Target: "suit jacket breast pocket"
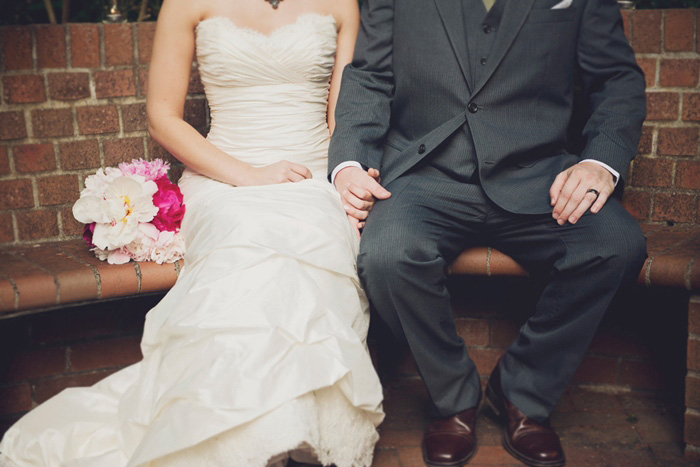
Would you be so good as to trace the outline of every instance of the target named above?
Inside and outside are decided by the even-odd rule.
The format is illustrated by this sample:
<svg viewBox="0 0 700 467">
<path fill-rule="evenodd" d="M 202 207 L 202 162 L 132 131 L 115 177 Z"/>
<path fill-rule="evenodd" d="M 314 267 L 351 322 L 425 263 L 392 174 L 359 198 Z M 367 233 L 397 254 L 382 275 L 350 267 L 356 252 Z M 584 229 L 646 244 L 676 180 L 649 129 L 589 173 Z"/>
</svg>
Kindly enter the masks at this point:
<svg viewBox="0 0 700 467">
<path fill-rule="evenodd" d="M 533 8 L 530 12 L 526 20 L 526 23 L 547 23 L 566 22 L 570 22 L 575 19 L 576 9 L 574 5 L 565 9 L 559 9 L 553 10 L 548 8 L 536 9 Z"/>
</svg>

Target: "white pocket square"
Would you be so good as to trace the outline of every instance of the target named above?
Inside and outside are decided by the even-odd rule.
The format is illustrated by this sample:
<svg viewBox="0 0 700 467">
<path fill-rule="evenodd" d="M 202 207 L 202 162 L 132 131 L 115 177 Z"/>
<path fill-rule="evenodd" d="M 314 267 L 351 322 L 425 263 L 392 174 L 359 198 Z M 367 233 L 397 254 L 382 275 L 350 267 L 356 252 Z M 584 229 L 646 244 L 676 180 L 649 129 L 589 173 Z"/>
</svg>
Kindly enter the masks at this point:
<svg viewBox="0 0 700 467">
<path fill-rule="evenodd" d="M 566 9 L 570 7 L 572 5 L 573 1 L 574 0 L 563 0 L 551 7 L 552 10 L 562 9 Z"/>
</svg>

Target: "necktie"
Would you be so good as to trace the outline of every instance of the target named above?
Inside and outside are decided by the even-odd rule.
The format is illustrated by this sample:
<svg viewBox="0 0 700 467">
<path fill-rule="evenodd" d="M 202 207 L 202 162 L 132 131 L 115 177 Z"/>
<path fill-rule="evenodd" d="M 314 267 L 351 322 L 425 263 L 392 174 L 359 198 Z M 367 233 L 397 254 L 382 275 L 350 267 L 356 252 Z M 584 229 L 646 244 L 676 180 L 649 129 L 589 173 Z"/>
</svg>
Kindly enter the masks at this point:
<svg viewBox="0 0 700 467">
<path fill-rule="evenodd" d="M 486 9 L 487 13 L 489 11 L 495 2 L 495 0 L 482 0 Z"/>
</svg>

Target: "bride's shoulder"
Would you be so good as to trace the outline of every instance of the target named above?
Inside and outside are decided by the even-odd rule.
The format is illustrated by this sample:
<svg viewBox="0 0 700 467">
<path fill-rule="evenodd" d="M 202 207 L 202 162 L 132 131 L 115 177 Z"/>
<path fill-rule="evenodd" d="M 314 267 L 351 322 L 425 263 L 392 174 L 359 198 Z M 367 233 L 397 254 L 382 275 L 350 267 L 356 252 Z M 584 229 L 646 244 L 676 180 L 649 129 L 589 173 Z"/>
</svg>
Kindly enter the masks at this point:
<svg viewBox="0 0 700 467">
<path fill-rule="evenodd" d="M 222 0 L 163 0 L 161 10 L 171 11 L 175 14 L 170 15 L 179 17 L 179 20 L 194 25 L 198 24 L 201 20 L 209 16 L 211 12 L 215 10 L 217 3 L 222 3 Z"/>
<path fill-rule="evenodd" d="M 345 24 L 355 28 L 359 20 L 359 8 L 357 0 L 337 0 L 331 3 L 333 11 L 331 12 L 335 19 L 339 30 L 341 30 Z"/>
</svg>

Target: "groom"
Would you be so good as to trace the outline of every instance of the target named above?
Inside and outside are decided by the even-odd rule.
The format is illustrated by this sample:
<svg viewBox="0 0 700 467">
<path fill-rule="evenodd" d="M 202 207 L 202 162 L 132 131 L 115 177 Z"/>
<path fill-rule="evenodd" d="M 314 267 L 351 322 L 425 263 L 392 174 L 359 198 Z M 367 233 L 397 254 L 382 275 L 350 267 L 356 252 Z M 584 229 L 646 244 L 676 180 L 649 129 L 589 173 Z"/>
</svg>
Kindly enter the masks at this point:
<svg viewBox="0 0 700 467">
<path fill-rule="evenodd" d="M 466 246 L 488 244 L 507 254 L 532 271 L 546 274 L 548 282 L 532 315 L 490 376 L 485 395 L 487 404 L 505 419 L 504 447 L 526 465 L 564 466 L 564 452 L 547 420 L 583 356 L 612 297 L 622 282 L 635 278 L 646 256 L 644 235 L 614 195 L 621 194 L 630 160 L 635 156 L 645 109 L 645 82 L 623 33 L 621 17 L 615 0 L 363 0 L 361 26 L 354 61 L 345 69 L 329 156 L 330 175 L 355 226 L 364 227 L 358 263 L 360 275 L 372 304 L 396 336 L 408 344 L 432 400 L 435 419 L 427 428 L 423 440 L 423 459 L 430 466 L 456 466 L 466 464 L 476 450 L 475 415 L 482 395 L 477 370 L 456 330 L 445 282 L 445 269 Z M 571 123 L 575 84 L 580 87 L 586 106 L 582 150 L 567 152 L 567 129 Z M 382 187 L 375 180 L 380 170 Z"/>
</svg>

